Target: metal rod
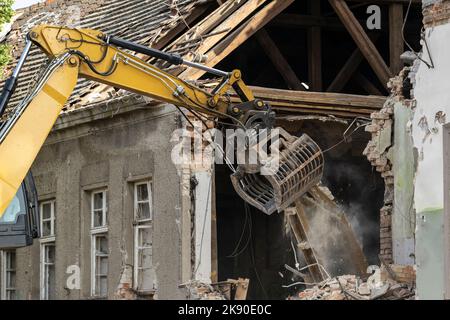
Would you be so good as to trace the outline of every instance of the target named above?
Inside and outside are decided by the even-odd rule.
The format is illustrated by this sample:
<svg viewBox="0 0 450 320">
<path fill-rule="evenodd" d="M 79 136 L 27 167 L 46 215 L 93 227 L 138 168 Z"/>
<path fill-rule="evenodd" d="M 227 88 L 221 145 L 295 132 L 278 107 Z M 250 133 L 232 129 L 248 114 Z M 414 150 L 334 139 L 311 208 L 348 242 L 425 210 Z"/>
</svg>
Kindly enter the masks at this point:
<svg viewBox="0 0 450 320">
<path fill-rule="evenodd" d="M 195 68 L 206 71 L 206 72 L 217 75 L 221 77 L 228 77 L 229 75 L 229 73 L 218 69 L 212 68 L 209 67 L 201 64 L 189 61 L 183 60 L 183 62 L 182 64 Z"/>
<path fill-rule="evenodd" d="M 209 73 L 222 77 L 228 77 L 229 73 L 224 71 L 213 68 L 211 68 L 201 64 L 185 60 L 178 54 L 169 53 L 165 52 L 138 44 L 125 40 L 111 36 L 104 36 L 102 39 L 106 42 L 114 45 L 140 53 L 144 54 L 148 56 L 163 60 L 175 65 L 181 65 L 181 64 L 198 69 L 203 70 Z"/>
<path fill-rule="evenodd" d="M 12 74 L 12 76 L 17 78 L 20 71 L 26 59 L 31 48 L 32 42 L 29 40 L 27 40 L 25 46 L 25 47 L 20 57 L 14 70 Z"/>
<path fill-rule="evenodd" d="M 11 97 L 16 89 L 17 81 L 21 68 L 22 68 L 29 53 L 32 43 L 31 41 L 27 39 L 24 50 L 21 55 L 15 68 L 11 76 L 5 81 L 2 93 L 0 97 L 0 117 L 3 115 L 5 111 Z"/>
</svg>

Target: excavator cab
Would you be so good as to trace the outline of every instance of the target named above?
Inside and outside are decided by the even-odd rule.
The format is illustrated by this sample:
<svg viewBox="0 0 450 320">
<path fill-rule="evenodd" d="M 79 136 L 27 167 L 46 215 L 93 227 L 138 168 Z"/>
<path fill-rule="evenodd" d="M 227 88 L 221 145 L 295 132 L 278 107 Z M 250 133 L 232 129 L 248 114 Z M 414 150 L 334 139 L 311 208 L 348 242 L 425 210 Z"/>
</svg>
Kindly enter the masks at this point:
<svg viewBox="0 0 450 320">
<path fill-rule="evenodd" d="M 30 171 L 29 172 L 10 204 L 0 217 L 0 248 L 5 249 L 11 249 L 23 247 L 31 245 L 33 243 L 33 239 L 39 237 L 39 228 L 38 224 L 39 218 L 37 196 L 33 178 Z"/>
</svg>

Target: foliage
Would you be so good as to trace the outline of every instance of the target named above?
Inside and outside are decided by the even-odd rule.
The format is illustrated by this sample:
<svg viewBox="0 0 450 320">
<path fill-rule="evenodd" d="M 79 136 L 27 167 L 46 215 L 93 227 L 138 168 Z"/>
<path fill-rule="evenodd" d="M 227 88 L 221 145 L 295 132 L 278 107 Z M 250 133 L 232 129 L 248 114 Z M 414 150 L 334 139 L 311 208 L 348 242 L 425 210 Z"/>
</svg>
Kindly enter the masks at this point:
<svg viewBox="0 0 450 320">
<path fill-rule="evenodd" d="M 14 13 L 14 11 L 12 8 L 12 6 L 14 2 L 14 0 L 0 0 L 0 25 L 2 25 L 9 22 L 11 19 Z"/>
<path fill-rule="evenodd" d="M 14 13 L 12 6 L 15 0 L 0 0 L 0 31 L 5 23 L 9 23 Z M 8 64 L 11 58 L 10 46 L 6 44 L 0 44 L 0 78 L 2 78 L 3 72 L 4 67 Z"/>
</svg>

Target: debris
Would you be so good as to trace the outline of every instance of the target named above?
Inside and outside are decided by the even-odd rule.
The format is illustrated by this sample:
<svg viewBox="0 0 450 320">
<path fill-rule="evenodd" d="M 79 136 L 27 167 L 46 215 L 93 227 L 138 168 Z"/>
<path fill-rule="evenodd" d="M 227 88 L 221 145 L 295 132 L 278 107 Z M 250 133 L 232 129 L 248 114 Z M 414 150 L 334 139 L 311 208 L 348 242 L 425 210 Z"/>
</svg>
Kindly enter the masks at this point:
<svg viewBox="0 0 450 320">
<path fill-rule="evenodd" d="M 371 289 L 367 282 L 363 282 L 358 276 L 352 275 L 344 275 L 335 277 L 313 287 L 304 289 L 298 293 L 297 297 L 290 297 L 289 300 L 376 300 L 409 300 L 414 299 L 415 293 L 414 286 L 410 284 L 399 283 L 391 279 L 386 280 L 380 287 L 373 288 Z"/>
<path fill-rule="evenodd" d="M 246 300 L 248 290 L 249 286 L 249 279 L 239 278 L 238 280 L 230 279 L 226 281 L 219 282 L 210 284 L 199 281 L 191 281 L 185 284 L 180 285 L 180 287 L 185 287 L 188 291 L 188 299 L 193 300 Z"/>
</svg>

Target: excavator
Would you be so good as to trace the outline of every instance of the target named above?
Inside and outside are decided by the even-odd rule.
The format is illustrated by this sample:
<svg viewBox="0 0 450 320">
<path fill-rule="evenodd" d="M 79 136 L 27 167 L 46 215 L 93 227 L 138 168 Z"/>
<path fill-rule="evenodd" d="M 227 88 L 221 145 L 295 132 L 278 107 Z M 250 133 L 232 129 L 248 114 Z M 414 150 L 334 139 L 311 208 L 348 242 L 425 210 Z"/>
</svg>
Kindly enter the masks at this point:
<svg viewBox="0 0 450 320">
<path fill-rule="evenodd" d="M 275 115 L 269 104 L 256 98 L 251 90 L 244 82 L 240 70 L 227 72 L 195 62 L 185 60 L 179 55 L 158 50 L 128 41 L 96 30 L 47 25 L 34 26 L 27 36 L 24 49 L 11 75 L 5 82 L 0 101 L 0 200 L 0 248 L 17 248 L 31 245 L 34 238 L 39 237 L 39 216 L 36 189 L 30 169 L 58 117 L 75 87 L 80 77 L 139 94 L 189 110 L 195 115 L 207 115 L 219 120 L 225 126 L 239 127 L 246 130 L 273 130 Z M 248 203 L 267 214 L 283 210 L 321 180 L 325 160 L 319 146 L 305 134 L 300 137 L 292 136 L 278 127 L 279 131 L 276 155 L 262 151 L 261 144 L 271 144 L 270 139 L 254 142 L 247 141 L 246 150 L 256 150 L 259 158 L 257 165 L 240 164 L 231 176 L 232 183 L 237 193 Z M 34 44 L 47 55 L 48 61 L 23 100 L 13 108 L 8 108 L 8 104 L 20 78 L 20 72 Z M 173 65 L 200 69 L 219 78 L 219 82 L 211 89 L 202 88 L 165 71 L 155 65 L 155 61 Z M 278 166 L 276 171 L 269 175 L 261 173 L 263 167 L 276 158 Z M 234 104 L 229 97 L 229 91 L 234 91 L 240 101 Z"/>
</svg>

